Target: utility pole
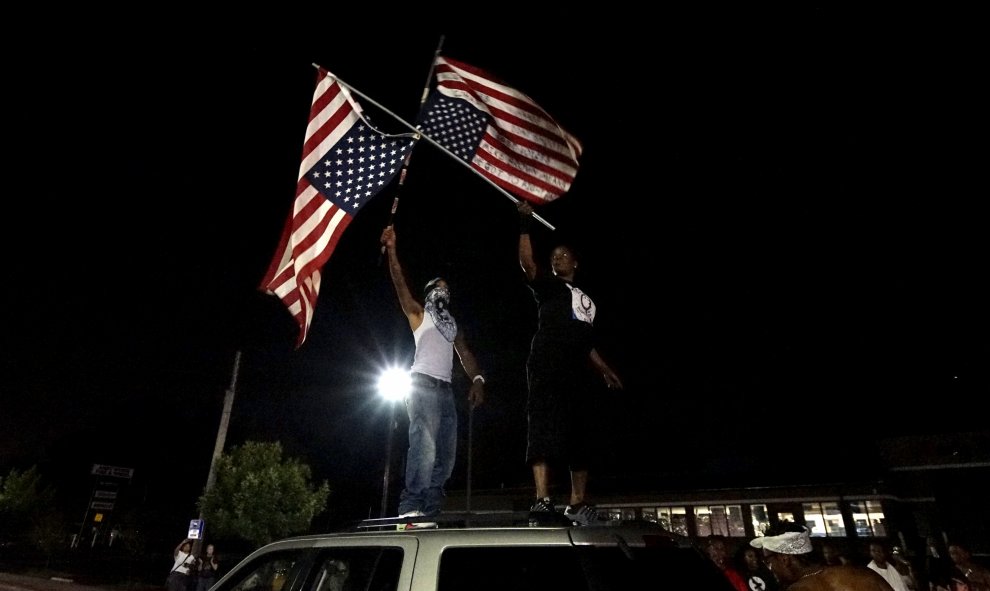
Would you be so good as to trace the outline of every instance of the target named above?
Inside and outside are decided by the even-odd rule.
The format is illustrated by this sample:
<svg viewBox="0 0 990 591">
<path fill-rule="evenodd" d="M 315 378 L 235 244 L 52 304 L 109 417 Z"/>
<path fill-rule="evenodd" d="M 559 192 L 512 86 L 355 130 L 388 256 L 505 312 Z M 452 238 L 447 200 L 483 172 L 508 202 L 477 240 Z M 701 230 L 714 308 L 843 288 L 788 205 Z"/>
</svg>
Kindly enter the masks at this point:
<svg viewBox="0 0 990 591">
<path fill-rule="evenodd" d="M 224 405 L 208 475 L 204 491 L 204 496 L 212 487 L 216 479 L 215 469 L 216 463 L 223 450 L 231 413 L 239 370 L 241 351 L 238 350 L 235 355 L 233 370 L 230 385 L 225 394 Z M 202 545 L 202 537 L 194 541 L 192 552 L 194 556 L 199 556 Z M 202 510 L 199 515 L 200 520 L 205 519 Z M 206 530 L 204 526 L 204 537 Z"/>
</svg>

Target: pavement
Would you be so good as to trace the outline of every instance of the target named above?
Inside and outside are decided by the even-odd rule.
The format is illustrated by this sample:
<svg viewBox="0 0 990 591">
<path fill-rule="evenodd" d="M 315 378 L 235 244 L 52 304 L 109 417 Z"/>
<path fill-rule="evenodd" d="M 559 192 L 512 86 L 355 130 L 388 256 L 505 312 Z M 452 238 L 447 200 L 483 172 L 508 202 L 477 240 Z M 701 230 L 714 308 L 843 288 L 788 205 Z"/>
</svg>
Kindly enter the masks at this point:
<svg viewBox="0 0 990 591">
<path fill-rule="evenodd" d="M 25 575 L 0 572 L 0 591 L 162 591 L 164 586 L 158 587 L 140 584 L 130 585 L 86 585 L 77 583 L 71 578 L 58 576 L 48 577 L 37 575 Z"/>
</svg>

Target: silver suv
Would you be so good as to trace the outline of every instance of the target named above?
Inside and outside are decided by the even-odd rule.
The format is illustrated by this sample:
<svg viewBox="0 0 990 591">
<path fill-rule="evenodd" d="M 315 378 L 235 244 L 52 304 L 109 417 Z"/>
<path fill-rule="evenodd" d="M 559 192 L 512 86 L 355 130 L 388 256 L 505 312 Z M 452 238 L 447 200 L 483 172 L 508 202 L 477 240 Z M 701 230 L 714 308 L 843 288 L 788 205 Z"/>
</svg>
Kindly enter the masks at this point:
<svg viewBox="0 0 990 591">
<path fill-rule="evenodd" d="M 246 557 L 221 579 L 210 591 L 556 591 L 698 590 L 709 591 L 733 591 L 726 578 L 687 539 L 670 533 L 653 524 L 640 522 L 598 526 L 543 526 L 452 527 L 442 522 L 438 528 L 396 530 L 396 525 L 374 519 L 353 531 L 294 537 L 265 546 Z"/>
</svg>

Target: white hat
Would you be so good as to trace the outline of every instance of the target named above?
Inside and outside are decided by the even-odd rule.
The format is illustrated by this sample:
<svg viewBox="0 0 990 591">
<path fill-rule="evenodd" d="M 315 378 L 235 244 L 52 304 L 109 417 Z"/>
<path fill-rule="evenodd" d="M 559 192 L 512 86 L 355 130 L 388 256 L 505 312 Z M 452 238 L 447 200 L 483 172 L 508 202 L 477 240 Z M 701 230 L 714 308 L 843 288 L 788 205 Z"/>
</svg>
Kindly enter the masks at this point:
<svg viewBox="0 0 990 591">
<path fill-rule="evenodd" d="M 782 554 L 788 554 L 792 555 L 812 553 L 812 547 L 809 530 L 805 527 L 802 532 L 786 532 L 780 535 L 759 537 L 753 539 L 749 544 L 755 548 L 763 548 L 770 551 Z"/>
</svg>

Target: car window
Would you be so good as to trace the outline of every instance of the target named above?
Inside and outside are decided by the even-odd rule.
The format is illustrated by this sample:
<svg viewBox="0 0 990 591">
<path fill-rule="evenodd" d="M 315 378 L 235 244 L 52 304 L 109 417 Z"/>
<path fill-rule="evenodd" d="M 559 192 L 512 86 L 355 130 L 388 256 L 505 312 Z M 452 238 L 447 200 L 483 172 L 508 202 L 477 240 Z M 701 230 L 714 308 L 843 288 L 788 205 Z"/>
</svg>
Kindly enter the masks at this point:
<svg viewBox="0 0 990 591">
<path fill-rule="evenodd" d="M 650 547 L 636 548 L 611 546 L 545 547 L 535 546 L 503 547 L 471 547 L 449 548 L 441 556 L 438 591 L 551 591 L 559 589 L 569 591 L 614 591 L 703 589 L 707 591 L 733 591 L 727 580 L 707 559 L 690 549 Z"/>
<path fill-rule="evenodd" d="M 396 591 L 403 559 L 403 552 L 400 547 L 339 547 L 322 550 L 316 559 L 312 573 L 303 588 L 308 591 Z"/>
<path fill-rule="evenodd" d="M 259 557 L 246 566 L 237 569 L 236 578 L 226 582 L 223 588 L 232 591 L 286 591 L 293 586 L 286 583 L 298 575 L 298 567 L 304 555 L 303 549 L 287 551 L 273 552 Z"/>
<path fill-rule="evenodd" d="M 550 591 L 556 589 L 565 589 L 569 591 L 589 591 L 576 552 L 572 546 L 529 546 L 511 547 L 502 546 L 498 547 L 468 547 L 448 548 L 441 554 L 438 591 Z"/>
</svg>

